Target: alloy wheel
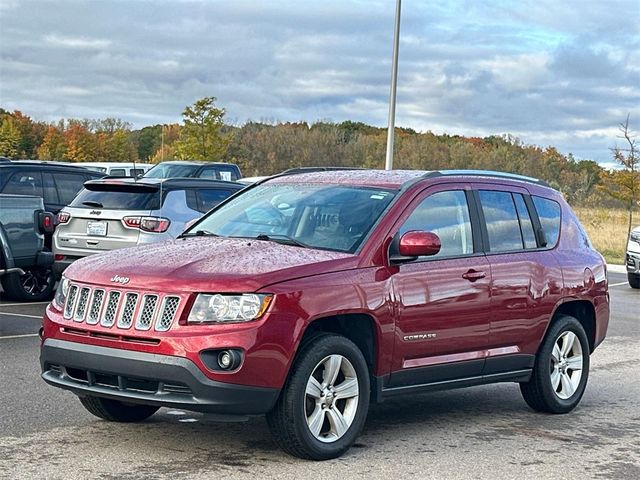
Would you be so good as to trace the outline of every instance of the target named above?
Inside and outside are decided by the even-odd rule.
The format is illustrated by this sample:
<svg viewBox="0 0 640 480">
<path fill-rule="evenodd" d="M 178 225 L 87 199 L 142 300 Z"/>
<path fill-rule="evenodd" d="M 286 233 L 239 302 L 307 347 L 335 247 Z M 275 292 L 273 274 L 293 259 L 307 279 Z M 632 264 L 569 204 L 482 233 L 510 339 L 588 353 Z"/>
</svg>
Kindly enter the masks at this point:
<svg viewBox="0 0 640 480">
<path fill-rule="evenodd" d="M 353 422 L 357 412 L 359 392 L 358 379 L 355 369 L 349 360 L 342 355 L 334 354 L 326 357 L 316 365 L 307 383 L 305 395 L 305 413 L 308 427 L 312 435 L 318 440 L 325 443 L 335 442 L 345 434 Z"/>
<path fill-rule="evenodd" d="M 566 400 L 573 396 L 579 385 L 582 377 L 583 363 L 583 353 L 581 344 L 577 335 L 571 331 L 564 331 L 559 335 L 554 344 L 551 355 L 550 364 L 550 378 L 552 388 L 557 396 L 561 399 Z"/>
</svg>

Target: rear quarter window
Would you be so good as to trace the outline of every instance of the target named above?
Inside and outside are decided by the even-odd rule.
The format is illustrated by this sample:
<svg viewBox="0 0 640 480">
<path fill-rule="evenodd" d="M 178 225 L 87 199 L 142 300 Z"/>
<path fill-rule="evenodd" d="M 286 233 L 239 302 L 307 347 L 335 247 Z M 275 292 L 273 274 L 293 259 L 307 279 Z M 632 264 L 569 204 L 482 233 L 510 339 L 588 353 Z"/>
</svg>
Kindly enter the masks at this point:
<svg viewBox="0 0 640 480">
<path fill-rule="evenodd" d="M 561 214 L 561 208 L 559 202 L 545 198 L 536 196 L 532 196 L 532 199 L 542 226 L 547 242 L 546 248 L 552 248 L 556 246 L 560 234 Z"/>
</svg>

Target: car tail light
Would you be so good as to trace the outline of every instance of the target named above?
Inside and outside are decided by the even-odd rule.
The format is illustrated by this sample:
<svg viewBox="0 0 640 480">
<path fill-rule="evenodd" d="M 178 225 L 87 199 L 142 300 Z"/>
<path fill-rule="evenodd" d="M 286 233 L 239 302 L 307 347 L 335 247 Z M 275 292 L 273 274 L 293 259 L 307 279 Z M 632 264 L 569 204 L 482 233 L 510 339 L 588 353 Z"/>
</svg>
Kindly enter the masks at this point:
<svg viewBox="0 0 640 480">
<path fill-rule="evenodd" d="M 40 233 L 53 233 L 55 225 L 54 224 L 54 218 L 52 214 L 47 212 L 38 212 L 38 225 Z"/>
<path fill-rule="evenodd" d="M 56 224 L 64 224 L 68 223 L 71 217 L 69 213 L 65 212 L 59 212 L 57 215 L 56 220 Z"/>
<path fill-rule="evenodd" d="M 129 228 L 136 228 L 146 232 L 161 233 L 166 232 L 171 223 L 169 219 L 162 217 L 148 217 L 132 216 L 130 217 L 125 217 L 121 220 L 125 226 Z"/>
</svg>

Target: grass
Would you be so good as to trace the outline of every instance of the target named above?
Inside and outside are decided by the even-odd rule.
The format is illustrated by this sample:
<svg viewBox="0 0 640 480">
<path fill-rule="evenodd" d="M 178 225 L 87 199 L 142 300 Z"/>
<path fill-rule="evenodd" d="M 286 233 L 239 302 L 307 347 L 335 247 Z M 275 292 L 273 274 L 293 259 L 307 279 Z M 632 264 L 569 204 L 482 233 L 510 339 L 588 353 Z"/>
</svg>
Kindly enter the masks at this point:
<svg viewBox="0 0 640 480">
<path fill-rule="evenodd" d="M 626 250 L 627 240 L 628 214 L 626 211 L 621 209 L 577 207 L 574 210 L 587 232 L 594 246 L 605 258 L 608 263 L 615 264 L 624 264 L 624 255 Z M 633 226 L 635 227 L 638 221 L 638 214 L 634 213 Z"/>
</svg>

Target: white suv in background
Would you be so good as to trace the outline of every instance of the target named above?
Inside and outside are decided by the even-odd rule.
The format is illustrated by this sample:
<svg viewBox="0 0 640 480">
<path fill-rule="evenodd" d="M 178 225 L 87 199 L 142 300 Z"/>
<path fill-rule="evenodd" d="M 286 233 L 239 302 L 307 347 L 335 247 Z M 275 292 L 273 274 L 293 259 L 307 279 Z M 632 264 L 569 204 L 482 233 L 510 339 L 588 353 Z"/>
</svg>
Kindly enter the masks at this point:
<svg viewBox="0 0 640 480">
<path fill-rule="evenodd" d="M 626 256 L 626 264 L 628 280 L 630 286 L 635 289 L 640 289 L 640 225 L 632 230 L 628 242 Z"/>
</svg>

